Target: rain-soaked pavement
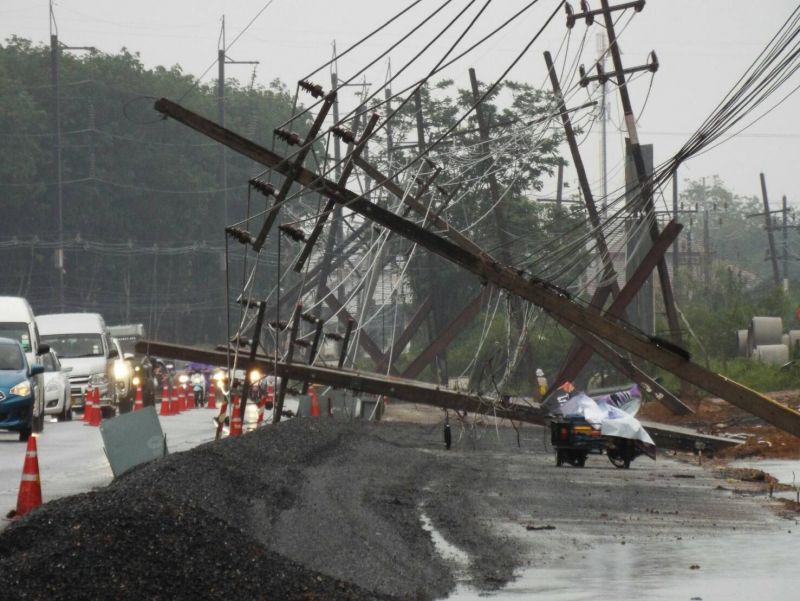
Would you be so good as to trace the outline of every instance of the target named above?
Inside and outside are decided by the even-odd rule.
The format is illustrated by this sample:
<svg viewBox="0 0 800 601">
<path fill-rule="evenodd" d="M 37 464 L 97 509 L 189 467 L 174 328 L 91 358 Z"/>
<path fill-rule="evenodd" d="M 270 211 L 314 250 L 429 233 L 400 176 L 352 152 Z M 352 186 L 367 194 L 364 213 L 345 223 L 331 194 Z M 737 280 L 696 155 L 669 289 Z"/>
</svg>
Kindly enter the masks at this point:
<svg viewBox="0 0 800 601">
<path fill-rule="evenodd" d="M 764 535 L 741 534 L 685 539 L 670 545 L 602 544 L 558 565 L 542 568 L 529 568 L 521 572 L 516 580 L 498 592 L 478 592 L 461 585 L 448 599 L 455 601 L 538 599 L 553 601 L 585 601 L 598 599 L 664 601 L 700 601 L 744 599 L 785 600 L 796 599 L 800 584 L 800 525 L 788 521 L 784 533 Z"/>
</svg>

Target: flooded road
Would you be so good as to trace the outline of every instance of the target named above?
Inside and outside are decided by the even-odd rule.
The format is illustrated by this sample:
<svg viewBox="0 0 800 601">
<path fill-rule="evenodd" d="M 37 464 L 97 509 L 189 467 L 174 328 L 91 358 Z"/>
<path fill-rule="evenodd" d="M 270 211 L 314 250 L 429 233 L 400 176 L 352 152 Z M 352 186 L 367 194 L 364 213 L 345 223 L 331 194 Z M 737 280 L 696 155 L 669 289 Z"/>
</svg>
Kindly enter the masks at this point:
<svg viewBox="0 0 800 601">
<path fill-rule="evenodd" d="M 514 582 L 498 592 L 480 592 L 461 587 L 447 599 L 455 601 L 538 599 L 553 601 L 615 600 L 680 601 L 703 601 L 741 599 L 787 600 L 795 598 L 800 587 L 800 524 L 787 521 L 787 529 L 770 534 L 740 534 L 675 540 L 673 544 L 644 545 L 634 544 L 600 544 L 574 558 L 569 558 L 558 565 L 524 570 Z"/>
</svg>

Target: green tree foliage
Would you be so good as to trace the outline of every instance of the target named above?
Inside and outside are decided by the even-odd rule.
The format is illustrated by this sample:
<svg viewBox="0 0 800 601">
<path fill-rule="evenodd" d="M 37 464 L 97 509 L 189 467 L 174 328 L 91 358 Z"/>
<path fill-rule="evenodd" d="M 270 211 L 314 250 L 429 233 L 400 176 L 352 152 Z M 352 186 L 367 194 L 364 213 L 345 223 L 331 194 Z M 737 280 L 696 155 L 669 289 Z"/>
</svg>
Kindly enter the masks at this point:
<svg viewBox="0 0 800 601">
<path fill-rule="evenodd" d="M 123 321 L 146 322 L 152 335 L 189 342 L 224 338 L 223 225 L 263 208 L 264 198 L 248 198 L 247 181 L 263 168 L 230 152 L 226 153 L 229 213 L 225 216 L 221 147 L 181 125 L 161 119 L 151 106 L 157 97 L 168 97 L 215 120 L 217 115 L 216 85 L 198 84 L 178 67 L 146 69 L 136 54 L 123 49 L 117 54 L 60 51 L 58 62 L 60 73 L 61 162 L 63 185 L 63 231 L 66 242 L 64 310 L 99 310 L 110 324 Z M 58 310 L 58 275 L 53 258 L 58 239 L 58 189 L 56 183 L 55 89 L 52 81 L 50 48 L 14 37 L 0 47 L 0 193 L 5 211 L 0 226 L 0 256 L 5 264 L 0 293 L 27 295 L 38 314 Z M 292 99 L 284 85 L 277 81 L 266 87 L 229 80 L 226 86 L 226 125 L 267 146 L 272 142 L 272 130 L 291 115 Z"/>
</svg>

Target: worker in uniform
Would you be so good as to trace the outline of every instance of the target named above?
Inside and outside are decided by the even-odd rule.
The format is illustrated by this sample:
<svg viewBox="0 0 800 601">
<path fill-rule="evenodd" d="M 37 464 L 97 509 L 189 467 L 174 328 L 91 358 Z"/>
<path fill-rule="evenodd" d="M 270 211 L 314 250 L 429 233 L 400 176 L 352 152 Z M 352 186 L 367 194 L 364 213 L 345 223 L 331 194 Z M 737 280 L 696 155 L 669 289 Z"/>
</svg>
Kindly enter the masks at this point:
<svg viewBox="0 0 800 601">
<path fill-rule="evenodd" d="M 547 380 L 542 369 L 537 367 L 536 374 L 538 395 L 540 400 L 544 398 L 548 388 Z"/>
</svg>

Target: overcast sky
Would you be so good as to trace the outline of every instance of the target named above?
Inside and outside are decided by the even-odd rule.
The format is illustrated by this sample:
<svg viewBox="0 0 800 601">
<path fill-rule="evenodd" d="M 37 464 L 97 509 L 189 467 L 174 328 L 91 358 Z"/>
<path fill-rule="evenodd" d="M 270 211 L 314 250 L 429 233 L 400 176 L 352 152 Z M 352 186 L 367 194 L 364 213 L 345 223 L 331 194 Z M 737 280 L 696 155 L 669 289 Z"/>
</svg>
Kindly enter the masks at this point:
<svg viewBox="0 0 800 601">
<path fill-rule="evenodd" d="M 657 163 L 675 152 L 717 104 L 796 7 L 796 0 L 648 0 L 643 11 L 629 20 L 629 10 L 619 24 L 623 61 L 627 67 L 644 63 L 650 50 L 656 50 L 661 67 L 655 77 L 641 75 L 631 86 L 631 99 L 638 115 L 642 143 L 653 143 Z M 222 14 L 226 17 L 228 45 L 266 4 L 268 0 L 139 0 L 135 3 L 104 0 L 59 0 L 55 6 L 59 37 L 67 46 L 94 46 L 110 54 L 124 46 L 138 53 L 146 66 L 179 64 L 188 73 L 200 75 L 215 61 Z M 263 84 L 280 77 L 294 91 L 294 83 L 331 58 L 333 41 L 340 52 L 393 15 L 405 3 L 369 0 L 274 0 L 251 26 L 227 51 L 230 59 L 260 61 L 255 79 Z M 759 172 L 766 172 L 770 198 L 776 209 L 782 195 L 800 207 L 800 186 L 794 177 L 798 162 L 800 96 L 794 96 L 745 133 L 683 166 L 680 179 L 719 175 L 737 194 L 760 195 Z M 474 66 L 482 82 L 496 78 L 531 39 L 557 5 L 557 0 L 542 0 L 508 30 L 449 68 L 444 75 L 467 87 L 467 69 Z M 2 0 L 0 7 L 0 38 L 16 35 L 45 43 L 49 38 L 48 0 Z M 352 75 L 444 0 L 423 0 L 408 15 L 337 63 L 340 78 Z M 556 54 L 567 32 L 561 12 L 510 73 L 509 78 L 548 87 L 542 54 L 546 49 Z M 453 0 L 429 26 L 421 30 L 411 46 L 390 53 L 394 73 L 470 0 Z M 521 0 L 495 0 L 466 40 L 476 40 L 528 2 Z M 610 189 L 619 185 L 619 158 L 623 142 L 618 129 L 620 111 L 613 87 L 609 139 Z M 393 85 L 395 91 L 422 76 L 456 38 L 450 34 L 436 44 L 430 61 L 419 61 Z M 600 177 L 598 127 L 587 136 L 582 151 L 593 182 Z M 380 60 L 366 75 L 368 82 L 380 87 L 387 73 L 387 60 Z M 596 53 L 599 25 L 594 25 L 585 38 L 585 62 Z M 230 64 L 227 76 L 248 81 L 253 67 Z M 587 27 L 581 22 L 574 27 L 569 43 L 574 51 L 582 41 Z M 329 87 L 328 68 L 315 77 L 324 87 Z M 468 13 L 473 16 L 485 0 L 476 1 Z M 787 85 L 783 93 L 800 84 L 797 77 Z M 216 77 L 216 66 L 206 76 L 207 82 Z M 591 7 L 600 7 L 600 0 L 590 0 Z M 585 102 L 585 96 L 575 95 L 575 102 Z M 575 181 L 575 173 L 567 173 L 568 180 Z"/>
</svg>

